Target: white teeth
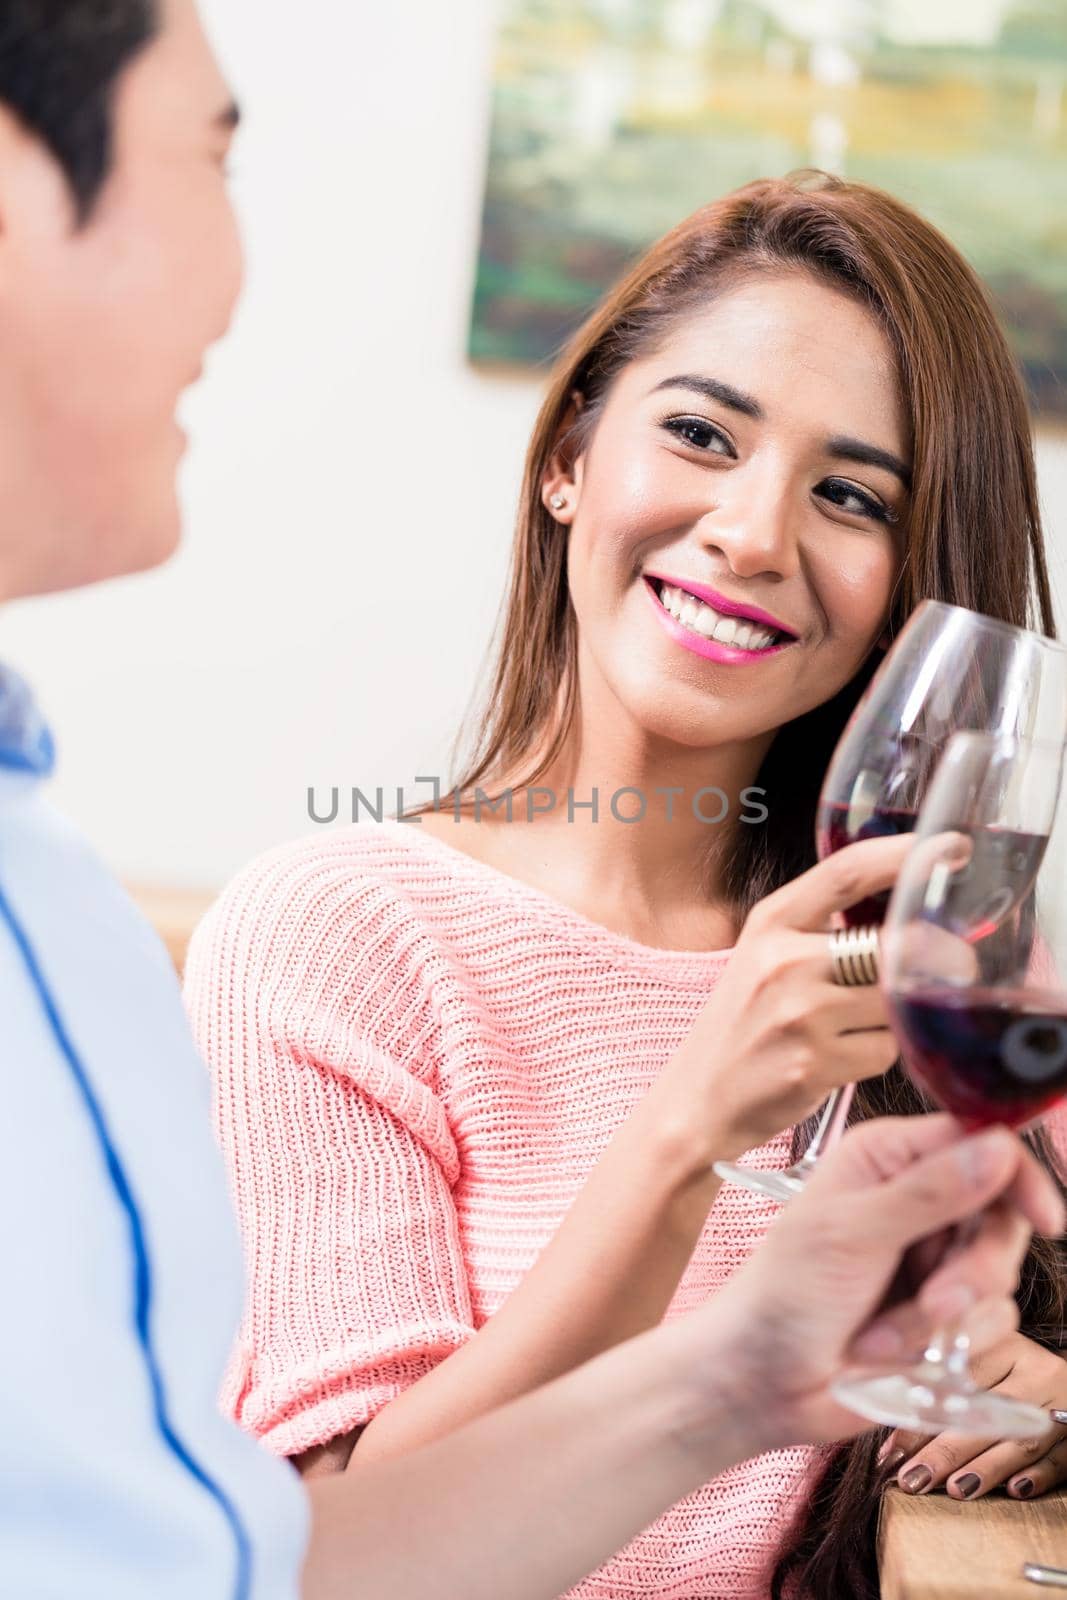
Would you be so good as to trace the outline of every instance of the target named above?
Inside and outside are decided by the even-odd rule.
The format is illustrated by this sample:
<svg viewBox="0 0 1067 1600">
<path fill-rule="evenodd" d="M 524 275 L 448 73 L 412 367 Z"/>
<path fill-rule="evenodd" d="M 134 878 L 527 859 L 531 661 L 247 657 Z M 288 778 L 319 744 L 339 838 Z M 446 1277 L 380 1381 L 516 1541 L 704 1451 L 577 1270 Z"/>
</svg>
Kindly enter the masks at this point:
<svg viewBox="0 0 1067 1600">
<path fill-rule="evenodd" d="M 663 584 L 660 590 L 660 600 L 666 610 L 686 627 L 705 638 L 752 651 L 764 650 L 776 642 L 776 631 L 748 621 L 723 615 L 681 589 Z"/>
</svg>

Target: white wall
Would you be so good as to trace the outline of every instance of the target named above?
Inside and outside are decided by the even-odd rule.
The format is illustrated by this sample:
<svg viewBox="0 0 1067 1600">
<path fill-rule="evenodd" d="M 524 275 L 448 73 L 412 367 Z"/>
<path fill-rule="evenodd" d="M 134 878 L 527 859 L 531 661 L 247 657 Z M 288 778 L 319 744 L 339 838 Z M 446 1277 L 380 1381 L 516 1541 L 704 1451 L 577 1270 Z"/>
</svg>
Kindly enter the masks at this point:
<svg viewBox="0 0 1067 1600">
<path fill-rule="evenodd" d="M 438 766 L 483 654 L 504 573 L 521 452 L 538 400 L 534 383 L 480 378 L 463 357 L 481 198 L 492 27 L 489 0 L 415 0 L 401 7 L 317 0 L 205 0 L 204 10 L 248 118 L 235 158 L 235 193 L 245 224 L 251 278 L 238 322 L 188 409 L 195 443 L 184 473 L 189 535 L 181 556 L 162 573 L 11 609 L 0 623 L 0 652 L 32 675 L 61 742 L 57 800 L 82 823 L 120 870 L 164 882 L 214 884 L 251 854 L 306 827 L 307 786 L 395 783 Z"/>
<path fill-rule="evenodd" d="M 0 652 L 32 676 L 61 742 L 56 796 L 121 872 L 155 882 L 213 886 L 259 849 L 307 829 L 306 788 L 394 785 L 443 768 L 449 742 L 483 658 L 503 581 L 522 452 L 539 397 L 536 383 L 478 376 L 463 359 L 484 167 L 493 0 L 410 0 L 403 6 L 316 0 L 204 0 L 206 13 L 248 117 L 236 159 L 235 192 L 246 226 L 251 281 L 236 328 L 189 407 L 195 442 L 184 480 L 189 532 L 183 554 L 162 573 L 9 609 L 0 625 Z M 1067 444 L 1042 446 L 1043 489 L 1057 538 L 1060 595 L 1067 601 Z"/>
</svg>

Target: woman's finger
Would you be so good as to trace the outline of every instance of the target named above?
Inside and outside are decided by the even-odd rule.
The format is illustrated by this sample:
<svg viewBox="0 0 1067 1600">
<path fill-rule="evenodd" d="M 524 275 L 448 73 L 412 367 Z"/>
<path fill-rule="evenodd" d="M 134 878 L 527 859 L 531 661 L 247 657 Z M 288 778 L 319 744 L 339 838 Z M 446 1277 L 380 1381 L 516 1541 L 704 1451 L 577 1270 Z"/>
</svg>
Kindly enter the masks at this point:
<svg viewBox="0 0 1067 1600">
<path fill-rule="evenodd" d="M 821 970 L 824 981 L 820 983 L 815 997 L 824 1013 L 828 1024 L 842 1034 L 874 1028 L 886 1028 L 888 1024 L 888 1010 L 884 994 L 878 985 L 860 985 L 849 987 L 833 983 L 828 945 L 821 953 Z"/>
<path fill-rule="evenodd" d="M 1007 1493 L 1015 1499 L 1029 1499 L 1041 1494 L 1067 1480 L 1067 1441 L 1062 1440 L 1032 1463 L 1022 1472 L 1015 1475 L 1007 1484 Z"/>
<path fill-rule="evenodd" d="M 869 897 L 893 886 L 912 843 L 908 835 L 862 841 L 840 850 L 761 901 L 749 917 L 766 926 L 783 926 L 812 931 L 825 930 L 833 913 L 844 910 Z"/>
<path fill-rule="evenodd" d="M 970 1439 L 939 1435 L 925 1444 L 899 1467 L 896 1478 L 897 1485 L 906 1493 L 916 1495 L 926 1494 L 940 1487 L 954 1474 L 966 1468 L 968 1464 L 995 1442 L 987 1439 Z"/>
<path fill-rule="evenodd" d="M 878 1454 L 877 1463 L 887 1473 L 894 1475 L 907 1460 L 921 1451 L 924 1446 L 936 1436 L 916 1433 L 905 1429 L 894 1429 L 889 1433 Z"/>
<path fill-rule="evenodd" d="M 922 1442 L 899 1468 L 898 1481 L 907 1492 L 922 1493 L 944 1484 L 949 1495 L 957 1499 L 977 1499 L 1011 1478 L 1019 1476 L 1067 1436 L 1067 1426 L 1055 1426 L 1050 1410 L 1063 1383 L 1060 1359 L 1021 1338 L 994 1341 L 997 1347 L 990 1347 L 986 1364 L 1007 1373 L 995 1382 L 977 1372 L 975 1377 L 993 1393 L 1027 1399 L 1048 1415 L 1048 1424 L 1031 1439 L 974 1441 L 941 1438 Z M 960 1320 L 964 1331 L 969 1333 L 975 1319 L 975 1313 Z M 995 1322 L 998 1304 L 1002 1311 L 1004 1300 L 989 1306 Z"/>
<path fill-rule="evenodd" d="M 901 970 L 937 972 L 940 981 L 950 980 L 962 984 L 978 982 L 979 960 L 975 948 L 959 935 L 928 922 L 914 920 L 897 931 L 897 960 Z"/>
<path fill-rule="evenodd" d="M 899 1054 L 899 1047 L 893 1034 L 888 1028 L 873 1028 L 839 1036 L 828 1058 L 827 1064 L 834 1066 L 833 1081 L 842 1083 L 855 1082 L 883 1075 L 894 1064 Z"/>
<path fill-rule="evenodd" d="M 1022 1481 L 1028 1472 L 1033 1482 L 1033 1473 L 1028 1471 L 1067 1441 L 1067 1431 L 1060 1429 L 1039 1438 L 1022 1441 L 1003 1441 L 975 1455 L 950 1476 L 946 1483 L 946 1492 L 955 1499 L 972 1499 L 979 1498 L 1010 1480 Z M 1067 1452 L 1061 1465 L 1067 1468 Z M 1024 1493 L 1021 1498 L 1031 1497 Z"/>
</svg>

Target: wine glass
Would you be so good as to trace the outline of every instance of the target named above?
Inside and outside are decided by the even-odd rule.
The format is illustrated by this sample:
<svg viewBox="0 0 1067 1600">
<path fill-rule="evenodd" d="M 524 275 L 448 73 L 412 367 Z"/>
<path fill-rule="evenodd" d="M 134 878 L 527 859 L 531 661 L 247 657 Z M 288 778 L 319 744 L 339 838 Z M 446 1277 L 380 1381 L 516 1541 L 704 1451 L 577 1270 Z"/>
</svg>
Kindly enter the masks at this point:
<svg viewBox="0 0 1067 1600">
<path fill-rule="evenodd" d="M 951 736 L 961 729 L 1062 739 L 1067 698 L 1067 652 L 1060 644 L 1023 628 L 944 602 L 928 600 L 917 606 L 853 712 L 827 769 L 817 811 L 816 846 L 820 859 L 858 840 L 911 832 L 933 774 Z M 856 1086 L 847 1085 L 830 1096 L 811 1143 L 800 1160 L 785 1171 L 761 1171 L 735 1163 L 716 1163 L 714 1170 L 723 1179 L 783 1202 L 802 1189 L 824 1150 L 838 1141 L 847 1122 Z M 863 901 L 842 914 L 845 927 L 876 931 L 884 919 L 889 892 Z"/>
<path fill-rule="evenodd" d="M 918 1087 L 971 1132 L 997 1123 L 1018 1129 L 1035 1122 L 1067 1093 L 1067 912 L 1063 892 L 1067 837 L 1067 797 L 1061 793 L 1065 743 L 966 733 L 953 738 L 923 805 L 913 847 L 898 878 L 882 933 L 882 982 L 906 1071 Z M 868 1420 L 921 1433 L 1006 1438 L 1038 1437 L 1051 1425 L 1048 1413 L 1027 1403 L 978 1389 L 969 1375 L 967 1339 L 952 1328 L 939 1331 L 914 1369 L 846 1374 L 833 1385 L 834 1398 Z M 976 1218 L 959 1230 L 968 1239 L 978 1224 Z"/>
</svg>

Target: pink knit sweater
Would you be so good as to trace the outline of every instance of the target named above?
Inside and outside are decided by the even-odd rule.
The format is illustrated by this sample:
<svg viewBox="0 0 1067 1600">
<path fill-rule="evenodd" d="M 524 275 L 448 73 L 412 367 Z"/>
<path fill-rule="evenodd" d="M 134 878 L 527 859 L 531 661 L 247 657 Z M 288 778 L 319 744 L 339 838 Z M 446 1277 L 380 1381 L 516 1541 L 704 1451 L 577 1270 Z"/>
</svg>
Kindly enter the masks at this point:
<svg viewBox="0 0 1067 1600">
<path fill-rule="evenodd" d="M 324 834 L 269 853 L 237 878 L 197 932 L 188 961 L 188 998 L 196 1035 L 214 1074 L 216 1111 L 247 1249 L 251 1294 L 223 1396 L 226 1410 L 279 1454 L 293 1454 L 362 1425 L 465 1341 L 502 1305 L 556 1230 L 608 1142 L 690 1027 L 730 954 L 669 952 L 631 942 L 409 824 L 386 823 Z M 766 1566 L 814 1453 L 794 1448 L 736 1467 L 673 1509 L 574 1592 L 583 1600 L 701 1600 L 766 1596 Z M 702 1305 L 750 1253 L 775 1213 L 773 1206 L 738 1188 L 723 1188 L 669 1314 Z M 750 1157 L 758 1166 L 785 1166 L 789 1139 L 786 1133 Z"/>
</svg>

